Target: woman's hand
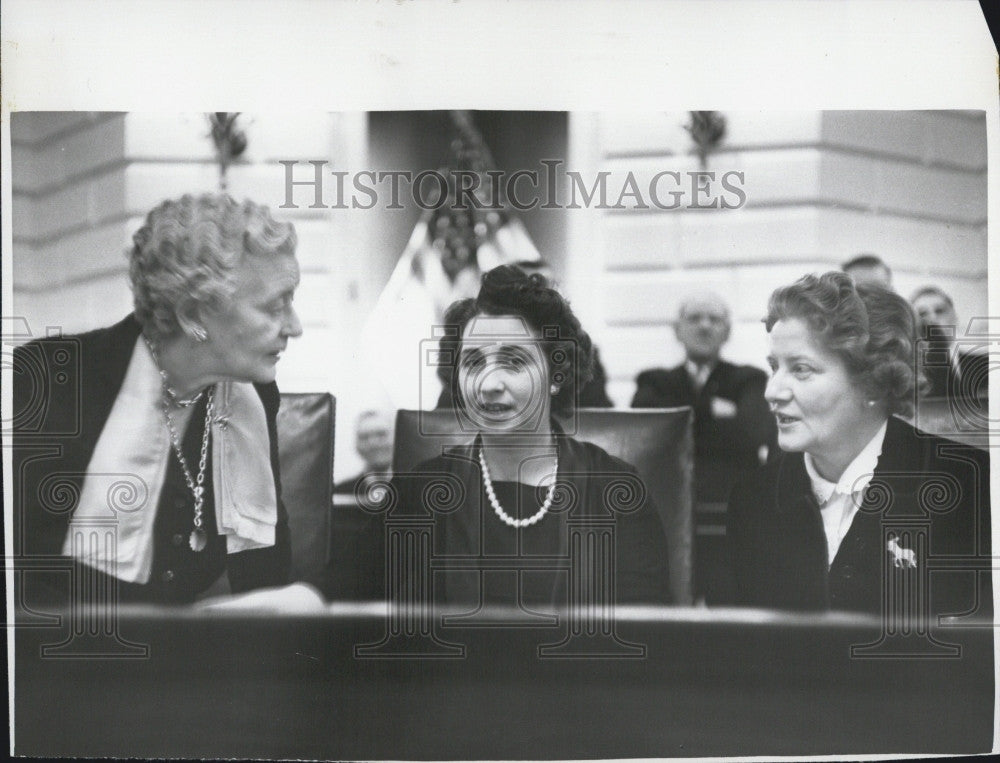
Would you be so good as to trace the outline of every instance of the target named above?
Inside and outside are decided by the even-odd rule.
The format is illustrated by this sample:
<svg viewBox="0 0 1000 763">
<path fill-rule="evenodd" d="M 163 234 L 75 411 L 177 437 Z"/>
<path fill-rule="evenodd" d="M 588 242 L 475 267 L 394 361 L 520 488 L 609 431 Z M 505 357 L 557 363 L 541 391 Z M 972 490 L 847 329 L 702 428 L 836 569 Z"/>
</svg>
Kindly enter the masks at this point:
<svg viewBox="0 0 1000 763">
<path fill-rule="evenodd" d="M 196 603 L 194 608 L 205 611 L 236 611 L 272 614 L 307 614 L 324 611 L 326 607 L 323 597 L 315 587 L 305 583 L 299 582 L 282 587 L 260 589 L 243 594 L 208 598 Z"/>
</svg>

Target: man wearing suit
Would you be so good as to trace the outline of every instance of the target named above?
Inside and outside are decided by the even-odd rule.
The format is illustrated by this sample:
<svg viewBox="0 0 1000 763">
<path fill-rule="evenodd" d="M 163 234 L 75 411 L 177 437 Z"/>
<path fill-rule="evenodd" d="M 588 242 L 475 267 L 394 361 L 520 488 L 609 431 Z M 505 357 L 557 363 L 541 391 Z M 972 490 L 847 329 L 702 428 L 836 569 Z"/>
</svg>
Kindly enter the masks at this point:
<svg viewBox="0 0 1000 763">
<path fill-rule="evenodd" d="M 724 547 L 725 505 L 734 482 L 765 462 L 775 443 L 775 424 L 764 398 L 767 375 L 758 368 L 733 364 L 720 359 L 721 348 L 729 337 L 731 325 L 728 307 L 717 294 L 706 293 L 689 296 L 682 302 L 675 325 L 676 336 L 685 349 L 685 362 L 672 369 L 650 369 L 639 374 L 632 408 L 692 406 L 694 414 L 696 504 L 702 509 L 696 513 L 695 567 L 694 580 L 696 596 L 712 601 L 727 597 L 727 559 Z"/>
<path fill-rule="evenodd" d="M 356 427 L 356 449 L 364 462 L 364 469 L 355 477 L 342 480 L 334 485 L 333 490 L 335 494 L 354 494 L 359 485 L 364 486 L 373 478 L 380 481 L 388 479 L 391 475 L 394 434 L 395 425 L 392 412 L 386 410 L 370 409 L 362 412 L 358 417 Z"/>
<path fill-rule="evenodd" d="M 988 387 L 988 357 L 987 353 L 965 352 L 954 346 L 957 318 L 951 297 L 937 286 L 927 286 L 915 291 L 910 301 L 917 315 L 920 337 L 925 340 L 924 350 L 922 354 L 921 369 L 930 386 L 926 397 L 961 398 L 974 405 L 987 399 Z"/>
</svg>

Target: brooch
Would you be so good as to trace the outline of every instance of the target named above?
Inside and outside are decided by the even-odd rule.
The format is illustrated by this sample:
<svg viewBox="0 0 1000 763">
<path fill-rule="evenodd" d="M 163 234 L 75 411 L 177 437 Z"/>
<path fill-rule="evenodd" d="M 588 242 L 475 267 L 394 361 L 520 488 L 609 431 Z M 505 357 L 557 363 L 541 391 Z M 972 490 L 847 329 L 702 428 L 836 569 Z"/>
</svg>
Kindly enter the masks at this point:
<svg viewBox="0 0 1000 763">
<path fill-rule="evenodd" d="M 911 549 L 902 548 L 894 537 L 887 542 L 887 549 L 892 557 L 893 563 L 896 568 L 916 568 L 917 564 L 915 552 Z"/>
</svg>

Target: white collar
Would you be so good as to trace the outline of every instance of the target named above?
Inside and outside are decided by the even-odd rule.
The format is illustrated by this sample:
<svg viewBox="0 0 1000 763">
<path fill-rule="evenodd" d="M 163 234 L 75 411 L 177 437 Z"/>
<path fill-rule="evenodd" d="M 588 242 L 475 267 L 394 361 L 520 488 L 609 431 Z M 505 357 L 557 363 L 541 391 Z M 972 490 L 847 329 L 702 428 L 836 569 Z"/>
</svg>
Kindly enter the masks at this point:
<svg viewBox="0 0 1000 763">
<path fill-rule="evenodd" d="M 851 495 L 865 489 L 871 480 L 881 454 L 887 427 L 887 419 L 872 438 L 850 463 L 836 483 L 826 480 L 817 472 L 812 456 L 808 453 L 804 453 L 804 463 L 815 495 L 821 506 L 829 501 L 834 492 L 844 495 Z"/>
<path fill-rule="evenodd" d="M 710 361 L 703 364 L 699 364 L 687 358 L 684 363 L 684 367 L 689 375 L 694 379 L 699 379 L 706 380 L 718 363 L 718 361 Z"/>
</svg>

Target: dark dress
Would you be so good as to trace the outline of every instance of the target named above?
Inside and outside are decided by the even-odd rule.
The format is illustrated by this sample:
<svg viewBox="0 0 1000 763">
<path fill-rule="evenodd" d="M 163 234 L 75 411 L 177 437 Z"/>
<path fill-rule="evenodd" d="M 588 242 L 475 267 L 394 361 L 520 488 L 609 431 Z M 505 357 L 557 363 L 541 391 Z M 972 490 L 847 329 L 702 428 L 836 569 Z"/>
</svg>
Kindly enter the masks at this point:
<svg viewBox="0 0 1000 763">
<path fill-rule="evenodd" d="M 114 326 L 76 336 L 42 339 L 14 349 L 14 396 L 15 420 L 13 440 L 14 485 L 15 566 L 26 570 L 17 579 L 29 604 L 65 605 L 70 589 L 70 561 L 62 556 L 63 543 L 90 460 L 124 379 L 141 327 L 131 315 Z M 287 514 L 282 503 L 278 461 L 276 419 L 280 398 L 275 384 L 254 385 L 266 412 L 271 466 L 279 505 L 275 546 L 228 554 L 225 539 L 216 530 L 210 450 L 206 465 L 203 514 L 209 545 L 197 554 L 187 545 L 194 514 L 194 501 L 176 457 L 171 454 L 156 514 L 152 570 L 148 584 L 116 581 L 119 601 L 189 603 L 227 572 L 233 593 L 287 583 L 291 559 Z M 207 402 L 204 397 L 194 408 L 181 445 L 189 465 L 197 465 Z M 82 596 L 99 589 L 106 575 L 87 569 L 96 581 L 81 592 Z"/>
<path fill-rule="evenodd" d="M 733 490 L 729 511 L 728 539 L 731 551 L 736 604 L 792 610 L 849 610 L 879 614 L 894 606 L 893 596 L 905 585 L 912 590 L 927 591 L 922 579 L 929 580 L 928 613 L 942 615 L 976 612 L 983 617 L 991 613 L 989 464 L 986 452 L 923 433 L 893 416 L 889 421 L 878 464 L 861 506 L 830 565 L 822 520 L 801 453 L 784 453 Z M 899 547 L 914 552 L 916 566 L 897 564 L 887 546 L 894 536 Z"/>
<path fill-rule="evenodd" d="M 430 531 L 434 600 L 447 605 L 522 604 L 546 607 L 567 605 L 571 537 L 581 538 L 613 528 L 613 554 L 616 602 L 663 604 L 670 602 L 666 539 L 653 502 L 633 468 L 594 445 L 559 435 L 559 464 L 555 497 L 549 513 L 533 527 L 513 528 L 500 521 L 484 492 L 476 444 L 452 449 L 422 464 L 408 474 L 396 474 L 393 479 L 394 500 L 379 513 L 373 513 L 352 537 L 333 541 L 339 552 L 319 584 L 328 598 L 380 599 L 386 596 L 386 572 L 392 560 L 385 556 L 392 528 L 421 525 Z M 511 482 L 494 482 L 497 498 L 508 514 L 518 519 L 533 516 L 544 500 L 548 490 Z"/>
</svg>

